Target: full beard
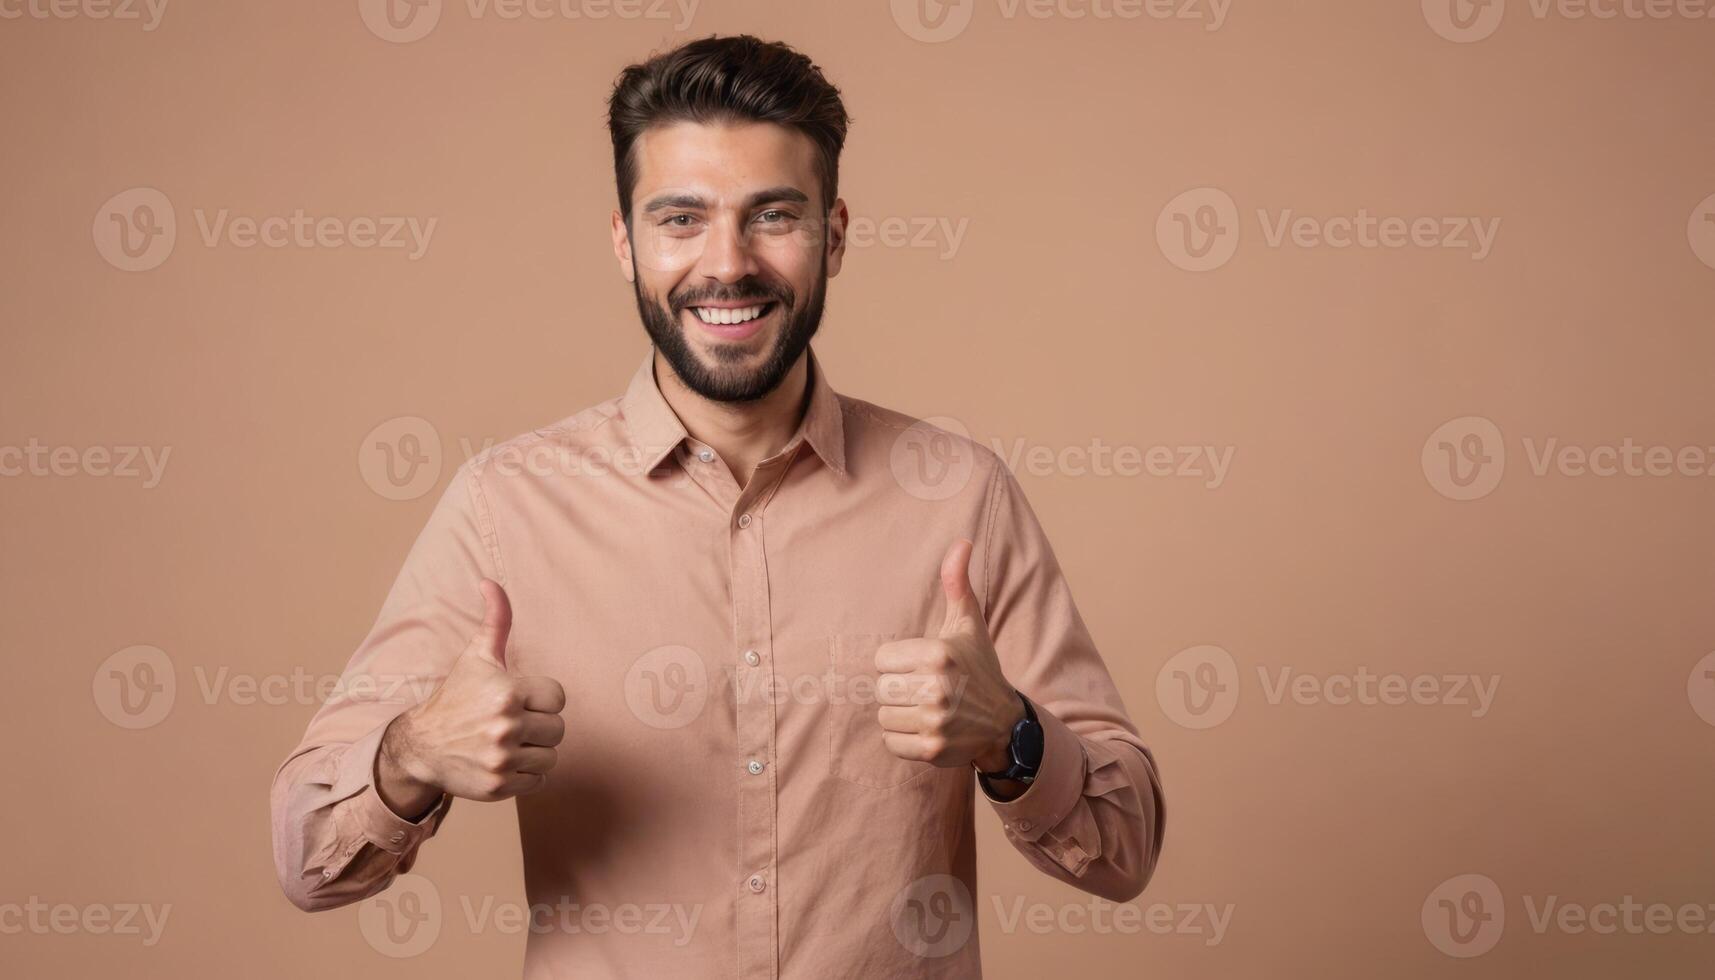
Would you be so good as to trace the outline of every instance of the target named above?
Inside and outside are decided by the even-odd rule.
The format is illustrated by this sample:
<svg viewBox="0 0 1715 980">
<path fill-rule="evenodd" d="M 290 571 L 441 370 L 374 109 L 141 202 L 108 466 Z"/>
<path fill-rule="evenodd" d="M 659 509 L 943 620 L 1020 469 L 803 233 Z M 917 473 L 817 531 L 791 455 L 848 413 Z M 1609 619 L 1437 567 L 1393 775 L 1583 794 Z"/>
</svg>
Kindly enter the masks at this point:
<svg viewBox="0 0 1715 980">
<path fill-rule="evenodd" d="M 751 277 L 713 290 L 685 290 L 665 303 L 645 292 L 634 262 L 634 290 L 641 320 L 654 344 L 687 387 L 704 398 L 722 402 L 757 401 L 776 389 L 808 346 L 821 324 L 827 279 L 825 264 L 801 307 L 791 287 Z M 752 369 L 742 366 L 753 354 L 739 344 L 716 344 L 711 351 L 718 364 L 706 365 L 685 335 L 683 312 L 696 303 L 753 297 L 778 303 L 779 322 L 772 344 L 761 364 Z"/>
</svg>

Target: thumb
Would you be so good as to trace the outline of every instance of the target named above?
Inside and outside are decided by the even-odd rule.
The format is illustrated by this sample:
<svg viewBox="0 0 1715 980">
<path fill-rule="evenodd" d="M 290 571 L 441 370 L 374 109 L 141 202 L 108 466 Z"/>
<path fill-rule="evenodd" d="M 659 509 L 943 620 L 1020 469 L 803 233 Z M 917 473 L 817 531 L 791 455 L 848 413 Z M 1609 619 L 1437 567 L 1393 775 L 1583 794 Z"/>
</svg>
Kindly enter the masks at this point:
<svg viewBox="0 0 1715 980">
<path fill-rule="evenodd" d="M 969 579 L 969 564 L 973 549 L 972 541 L 960 538 L 950 546 L 941 565 L 940 578 L 947 605 L 945 618 L 941 632 L 943 636 L 982 622 L 982 615 Z"/>
<path fill-rule="evenodd" d="M 501 585 L 484 577 L 479 586 L 484 600 L 485 610 L 483 621 L 470 647 L 472 652 L 502 670 L 506 669 L 505 649 L 510 629 L 512 616 L 508 595 Z"/>
</svg>

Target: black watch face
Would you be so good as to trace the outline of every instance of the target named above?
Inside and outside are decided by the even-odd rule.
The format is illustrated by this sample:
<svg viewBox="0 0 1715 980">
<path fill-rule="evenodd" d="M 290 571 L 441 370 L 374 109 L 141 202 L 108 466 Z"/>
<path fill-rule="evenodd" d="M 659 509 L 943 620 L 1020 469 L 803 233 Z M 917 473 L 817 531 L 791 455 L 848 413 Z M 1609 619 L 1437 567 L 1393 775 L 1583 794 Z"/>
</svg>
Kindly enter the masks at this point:
<svg viewBox="0 0 1715 980">
<path fill-rule="evenodd" d="M 1044 736 L 1041 726 L 1033 719 L 1026 719 L 1015 728 L 1013 749 L 1016 762 L 1033 770 L 1039 768 L 1044 751 Z"/>
</svg>

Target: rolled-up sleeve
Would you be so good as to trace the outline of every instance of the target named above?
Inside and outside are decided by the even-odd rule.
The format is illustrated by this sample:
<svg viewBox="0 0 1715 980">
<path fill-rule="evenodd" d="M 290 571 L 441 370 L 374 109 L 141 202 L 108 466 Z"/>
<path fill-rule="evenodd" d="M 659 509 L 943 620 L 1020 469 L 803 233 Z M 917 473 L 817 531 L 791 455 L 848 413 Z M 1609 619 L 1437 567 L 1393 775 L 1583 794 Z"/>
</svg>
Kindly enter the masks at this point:
<svg viewBox="0 0 1715 980">
<path fill-rule="evenodd" d="M 404 820 L 387 806 L 376 789 L 376 762 L 384 733 L 394 717 L 432 695 L 476 630 L 483 614 L 479 583 L 484 576 L 505 584 L 498 549 L 473 467 L 468 463 L 457 471 L 413 546 L 373 626 L 348 663 L 334 692 L 313 717 L 303 738 L 274 775 L 271 796 L 273 852 L 278 879 L 287 897 L 300 909 L 317 910 L 349 904 L 379 892 L 414 864 L 419 847 L 437 831 L 452 802 L 446 795 L 419 821 Z"/>
<path fill-rule="evenodd" d="M 1046 536 L 1011 472 L 997 462 L 991 479 L 981 546 L 985 617 L 1006 677 L 1034 704 L 1044 732 L 1045 752 L 1036 779 L 1023 794 L 1007 802 L 988 796 L 1013 846 L 1040 870 L 1085 891 L 1117 902 L 1136 898 L 1153 874 L 1163 840 L 1164 804 L 1155 760 L 1134 726 L 1083 621 Z"/>
</svg>

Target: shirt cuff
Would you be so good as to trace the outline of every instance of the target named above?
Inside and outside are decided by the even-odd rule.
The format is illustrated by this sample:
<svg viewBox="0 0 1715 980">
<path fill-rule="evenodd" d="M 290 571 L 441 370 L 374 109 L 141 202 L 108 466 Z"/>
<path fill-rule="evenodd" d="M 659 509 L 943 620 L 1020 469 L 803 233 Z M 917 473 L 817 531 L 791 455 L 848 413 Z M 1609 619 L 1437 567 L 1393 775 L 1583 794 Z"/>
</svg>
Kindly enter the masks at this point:
<svg viewBox="0 0 1715 980">
<path fill-rule="evenodd" d="M 369 843 L 396 856 L 409 852 L 435 833 L 452 801 L 450 795 L 443 793 L 433 808 L 418 821 L 409 821 L 392 811 L 381 798 L 376 787 L 376 766 L 381 742 L 390 720 L 348 747 L 341 758 L 335 789 L 337 796 L 349 810 L 354 826 Z"/>
<path fill-rule="evenodd" d="M 1066 818 L 1082 796 L 1085 781 L 1086 757 L 1082 739 L 1042 705 L 1032 700 L 1044 738 L 1044 754 L 1036 777 L 1021 795 L 1009 801 L 997 800 L 984 785 L 982 790 L 1010 833 L 1032 843 Z"/>
</svg>

